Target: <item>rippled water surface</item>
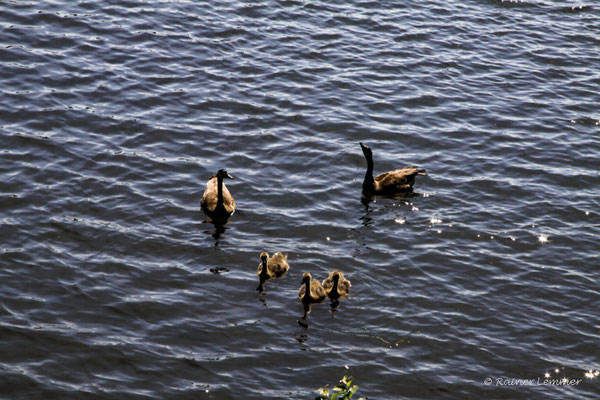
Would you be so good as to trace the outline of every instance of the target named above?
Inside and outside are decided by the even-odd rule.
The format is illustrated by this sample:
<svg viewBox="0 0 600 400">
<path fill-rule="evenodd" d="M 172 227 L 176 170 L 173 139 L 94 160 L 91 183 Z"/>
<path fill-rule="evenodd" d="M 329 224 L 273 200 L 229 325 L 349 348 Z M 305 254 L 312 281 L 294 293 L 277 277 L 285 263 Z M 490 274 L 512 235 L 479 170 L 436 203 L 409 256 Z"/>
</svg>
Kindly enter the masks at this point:
<svg viewBox="0 0 600 400">
<path fill-rule="evenodd" d="M 597 399 L 600 392 L 600 326 L 599 321 L 600 131 L 600 6 L 592 1 L 311 1 L 16 1 L 0 1 L 0 394 L 8 399 L 314 399 L 316 389 L 353 374 L 361 395 L 374 399 Z M 408 165 L 426 167 L 429 176 L 418 177 L 413 197 L 361 199 L 361 185 L 366 166 L 358 141 L 373 147 L 376 173 Z M 297 293 L 303 271 L 321 279 L 337 267 L 352 281 L 351 295 L 335 310 L 327 303 L 314 306 L 305 321 Z M 236 178 L 226 182 L 237 203 L 237 213 L 223 226 L 210 224 L 199 208 L 207 179 L 222 167 Z M 284 279 L 266 284 L 263 295 L 256 293 L 259 252 L 286 251 L 292 269 Z M 499 379 L 546 379 L 580 379 L 578 384 L 503 384 Z"/>
</svg>

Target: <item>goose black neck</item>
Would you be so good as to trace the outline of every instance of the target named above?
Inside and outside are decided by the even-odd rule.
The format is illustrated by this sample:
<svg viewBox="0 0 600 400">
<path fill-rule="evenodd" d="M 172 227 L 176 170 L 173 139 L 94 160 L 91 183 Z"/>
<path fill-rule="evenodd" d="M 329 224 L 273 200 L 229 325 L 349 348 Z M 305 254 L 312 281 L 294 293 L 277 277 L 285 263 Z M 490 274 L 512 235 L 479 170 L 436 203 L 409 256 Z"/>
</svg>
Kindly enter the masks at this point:
<svg viewBox="0 0 600 400">
<path fill-rule="evenodd" d="M 331 291 L 332 293 L 337 294 L 338 294 L 338 290 L 339 276 L 337 276 L 333 278 L 333 285 Z"/>
<path fill-rule="evenodd" d="M 222 207 L 224 202 L 223 197 L 223 178 L 219 173 L 217 176 L 217 207 Z"/>
<path fill-rule="evenodd" d="M 365 156 L 367 163 L 367 171 L 366 171 L 363 183 L 363 189 L 371 190 L 373 187 L 373 181 L 374 183 L 373 174 L 373 168 L 374 168 L 372 156 L 370 153 L 366 153 Z"/>
<path fill-rule="evenodd" d="M 268 277 L 267 269 L 268 265 L 268 262 L 266 258 L 262 260 L 262 267 L 260 275 L 260 279 L 262 280 L 266 280 Z"/>
<path fill-rule="evenodd" d="M 310 284 L 310 278 L 306 278 L 305 281 L 305 295 L 303 300 L 305 299 L 309 300 L 311 299 Z"/>
</svg>

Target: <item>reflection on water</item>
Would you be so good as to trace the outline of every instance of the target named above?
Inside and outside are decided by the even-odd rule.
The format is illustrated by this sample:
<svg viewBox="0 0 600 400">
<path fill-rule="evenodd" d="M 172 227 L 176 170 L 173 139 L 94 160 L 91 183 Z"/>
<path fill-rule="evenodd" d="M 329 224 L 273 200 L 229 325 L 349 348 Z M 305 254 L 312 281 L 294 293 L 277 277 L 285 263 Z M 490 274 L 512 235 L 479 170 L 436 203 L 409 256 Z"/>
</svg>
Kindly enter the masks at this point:
<svg viewBox="0 0 600 400">
<path fill-rule="evenodd" d="M 365 211 L 364 215 L 359 218 L 363 226 L 367 227 L 372 225 L 373 221 L 372 217 L 370 215 L 372 214 L 373 210 L 369 208 L 368 204 L 366 204 L 365 207 Z"/>
<path fill-rule="evenodd" d="M 262 287 L 260 284 L 258 289 L 257 287 L 257 290 L 261 289 L 259 292 L 257 299 L 262 303 L 265 308 L 268 308 L 266 298 L 266 294 L 263 290 L 262 292 Z"/>
<path fill-rule="evenodd" d="M 217 248 L 222 234 L 229 228 L 225 227 L 227 220 L 210 220 L 210 219 L 203 222 L 209 224 L 213 224 L 214 230 L 205 231 L 206 234 L 211 236 L 214 240 L 214 248 Z"/>
<path fill-rule="evenodd" d="M 266 280 L 260 279 L 259 282 L 258 287 L 257 285 L 256 291 L 258 291 L 260 296 L 262 296 L 266 294 L 264 291 L 264 284 Z"/>
<path fill-rule="evenodd" d="M 330 312 L 332 319 L 334 316 L 334 315 L 338 308 L 340 304 L 340 301 L 337 299 L 331 299 L 330 308 Z"/>
</svg>

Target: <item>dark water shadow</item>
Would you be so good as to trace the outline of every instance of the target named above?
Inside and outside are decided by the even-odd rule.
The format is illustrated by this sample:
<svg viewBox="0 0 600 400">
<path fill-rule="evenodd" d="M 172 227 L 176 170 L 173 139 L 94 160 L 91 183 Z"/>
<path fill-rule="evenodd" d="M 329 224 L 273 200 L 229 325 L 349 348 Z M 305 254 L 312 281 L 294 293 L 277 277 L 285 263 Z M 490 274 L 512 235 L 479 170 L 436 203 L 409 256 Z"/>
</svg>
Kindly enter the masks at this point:
<svg viewBox="0 0 600 400">
<path fill-rule="evenodd" d="M 229 268 L 225 267 L 212 267 L 214 268 L 210 268 L 209 271 L 214 274 L 218 275 L 229 272 L 230 270 Z"/>
</svg>

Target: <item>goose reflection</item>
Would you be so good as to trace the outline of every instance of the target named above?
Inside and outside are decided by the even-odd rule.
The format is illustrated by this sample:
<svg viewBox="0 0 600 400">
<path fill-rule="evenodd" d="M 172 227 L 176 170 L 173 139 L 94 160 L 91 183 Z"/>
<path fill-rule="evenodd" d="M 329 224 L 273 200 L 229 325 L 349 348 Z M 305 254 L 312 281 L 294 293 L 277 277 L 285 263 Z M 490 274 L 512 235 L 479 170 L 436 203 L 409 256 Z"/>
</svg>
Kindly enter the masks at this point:
<svg viewBox="0 0 600 400">
<path fill-rule="evenodd" d="M 209 230 L 204 232 L 209 235 L 213 238 L 215 242 L 214 247 L 217 248 L 222 234 L 229 228 L 225 227 L 224 223 L 220 223 L 214 220 L 210 221 L 204 221 L 204 223 L 210 223 L 214 226 L 214 230 Z"/>
<path fill-rule="evenodd" d="M 412 191 L 408 192 L 405 192 L 389 194 L 381 195 L 380 197 L 396 200 L 400 200 L 403 199 L 420 197 L 421 195 L 420 193 Z M 373 199 L 377 196 L 371 193 L 362 192 L 360 201 L 365 207 L 365 212 L 372 212 L 372 208 L 370 206 L 371 202 L 377 202 Z"/>
<path fill-rule="evenodd" d="M 298 325 L 304 329 L 308 329 L 309 326 L 308 321 L 308 316 L 310 313 L 311 309 L 311 305 L 310 303 L 302 302 L 303 308 L 303 315 L 297 319 L 297 321 Z"/>
<path fill-rule="evenodd" d="M 365 214 L 362 216 L 360 218 L 362 225 L 366 227 L 370 226 L 373 222 L 373 218 L 371 216 L 373 209 L 371 209 L 368 204 L 365 204 Z"/>
</svg>

